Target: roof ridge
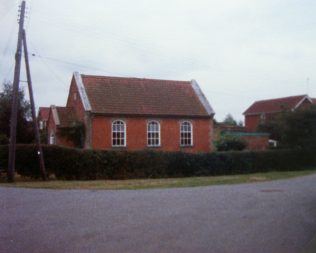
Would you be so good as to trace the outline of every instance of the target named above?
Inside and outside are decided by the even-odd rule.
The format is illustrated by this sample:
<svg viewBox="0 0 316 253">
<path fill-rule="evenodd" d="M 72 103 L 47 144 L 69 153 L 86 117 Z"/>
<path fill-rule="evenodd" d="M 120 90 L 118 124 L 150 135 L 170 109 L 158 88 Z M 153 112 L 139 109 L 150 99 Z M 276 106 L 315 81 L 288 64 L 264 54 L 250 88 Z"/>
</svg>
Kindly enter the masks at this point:
<svg viewBox="0 0 316 253">
<path fill-rule="evenodd" d="M 308 96 L 307 94 L 302 94 L 304 95 L 295 95 L 291 96 L 283 97 L 268 99 L 258 100 L 253 103 L 262 102 L 276 100 L 281 100 L 285 99 L 299 97 L 303 97 L 301 98 Z"/>
<path fill-rule="evenodd" d="M 102 78 L 111 79 L 111 78 L 116 79 L 127 79 L 144 80 L 156 81 L 171 82 L 181 82 L 189 84 L 191 83 L 191 80 L 178 80 L 164 79 L 150 78 L 132 77 L 127 77 L 111 76 L 93 75 L 91 75 L 81 74 L 82 77 L 98 78 Z"/>
</svg>

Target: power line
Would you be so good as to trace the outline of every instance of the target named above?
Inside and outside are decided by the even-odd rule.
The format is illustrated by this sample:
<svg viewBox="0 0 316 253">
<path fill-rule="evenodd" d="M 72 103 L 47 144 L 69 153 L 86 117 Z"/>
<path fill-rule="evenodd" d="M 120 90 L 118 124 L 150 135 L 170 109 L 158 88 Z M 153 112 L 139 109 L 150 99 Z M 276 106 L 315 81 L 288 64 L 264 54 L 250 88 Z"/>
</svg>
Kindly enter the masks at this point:
<svg viewBox="0 0 316 253">
<path fill-rule="evenodd" d="M 146 56 L 150 55 L 154 55 L 156 60 L 156 58 L 162 59 L 166 61 L 170 61 L 170 56 L 166 54 L 166 50 L 163 50 L 153 47 L 146 42 L 141 44 L 139 40 L 135 39 L 135 37 L 123 36 L 118 33 L 101 30 L 97 30 L 92 27 L 82 27 L 84 26 L 77 27 L 72 23 L 69 24 L 61 22 L 59 24 L 55 22 L 51 22 L 44 18 L 41 18 L 42 22 L 52 25 L 59 29 L 64 30 L 72 31 L 76 33 L 76 35 L 83 36 L 86 38 L 102 38 L 106 37 L 108 39 L 112 39 L 116 41 L 134 48 L 141 52 Z M 178 59 L 183 62 L 190 63 L 194 63 L 198 60 L 188 57 L 181 57 Z M 168 37 L 164 38 L 168 40 Z"/>
<path fill-rule="evenodd" d="M 95 67 L 95 66 L 79 64 L 74 62 L 58 59 L 57 58 L 44 56 L 36 53 L 32 53 L 31 56 L 34 57 L 38 58 L 42 60 L 46 60 L 61 63 L 67 65 L 69 65 L 85 69 L 91 69 L 100 71 L 113 75 L 124 76 L 124 74 L 110 71 L 106 70 L 102 69 L 104 68 Z"/>
</svg>

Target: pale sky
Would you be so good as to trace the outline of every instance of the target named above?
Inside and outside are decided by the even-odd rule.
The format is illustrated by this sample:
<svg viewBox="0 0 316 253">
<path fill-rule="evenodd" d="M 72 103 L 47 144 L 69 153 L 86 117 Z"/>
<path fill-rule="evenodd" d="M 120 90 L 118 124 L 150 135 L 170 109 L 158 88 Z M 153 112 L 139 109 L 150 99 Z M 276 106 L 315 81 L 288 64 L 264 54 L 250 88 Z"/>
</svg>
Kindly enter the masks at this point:
<svg viewBox="0 0 316 253">
<path fill-rule="evenodd" d="M 28 48 L 30 55 L 30 60 L 36 106 L 65 105 L 71 78 L 74 71 L 85 74 L 179 80 L 187 80 L 196 79 L 216 113 L 215 118 L 221 122 L 229 112 L 237 120 L 243 120 L 243 112 L 256 100 L 305 94 L 316 98 L 316 0 L 306 0 L 151 0 L 88 0 L 30 0 L 26 2 L 28 7 L 26 25 Z M 0 81 L 13 80 L 14 60 L 18 30 L 17 17 L 19 0 L 0 0 Z M 23 70 L 21 80 L 27 80 Z M 21 83 L 21 87 L 26 87 L 26 83 Z"/>
</svg>

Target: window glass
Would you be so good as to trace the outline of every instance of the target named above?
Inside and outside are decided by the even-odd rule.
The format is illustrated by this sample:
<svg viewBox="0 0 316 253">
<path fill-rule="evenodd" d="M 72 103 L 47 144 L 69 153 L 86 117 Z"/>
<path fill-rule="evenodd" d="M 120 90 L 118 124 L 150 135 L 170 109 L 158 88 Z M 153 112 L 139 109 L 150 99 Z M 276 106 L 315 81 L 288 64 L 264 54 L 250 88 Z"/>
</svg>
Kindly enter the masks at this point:
<svg viewBox="0 0 316 253">
<path fill-rule="evenodd" d="M 186 121 L 181 123 L 180 132 L 180 145 L 183 146 L 192 146 L 193 144 L 193 142 L 192 137 L 193 137 L 192 130 L 192 124 L 190 122 Z"/>
<path fill-rule="evenodd" d="M 155 121 L 150 121 L 147 126 L 147 142 L 148 146 L 160 146 L 160 126 L 159 122 Z"/>
<path fill-rule="evenodd" d="M 118 121 L 114 121 L 112 124 L 112 146 L 117 147 L 126 146 L 126 132 L 125 134 L 126 127 L 124 122 L 119 120 Z"/>
</svg>

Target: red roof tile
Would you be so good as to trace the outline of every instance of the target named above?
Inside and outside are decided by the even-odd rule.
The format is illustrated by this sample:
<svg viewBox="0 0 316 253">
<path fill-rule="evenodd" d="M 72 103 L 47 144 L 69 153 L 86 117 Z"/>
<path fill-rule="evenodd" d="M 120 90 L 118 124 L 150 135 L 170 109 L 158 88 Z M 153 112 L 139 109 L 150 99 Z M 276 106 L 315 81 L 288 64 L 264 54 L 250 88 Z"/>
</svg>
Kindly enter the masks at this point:
<svg viewBox="0 0 316 253">
<path fill-rule="evenodd" d="M 311 99 L 306 95 L 300 95 L 298 96 L 293 96 L 281 98 L 257 101 L 252 104 L 243 114 L 246 115 L 252 114 L 271 113 L 275 113 L 283 111 L 291 110 L 296 108 L 302 100 L 307 99 Z"/>
<path fill-rule="evenodd" d="M 187 116 L 210 117 L 192 86 L 190 81 L 176 81 L 133 78 L 109 77 L 81 75 L 86 92 L 90 102 L 93 113 L 107 114 L 140 115 L 167 116 Z"/>
<path fill-rule="evenodd" d="M 39 111 L 38 114 L 41 119 L 45 121 L 46 121 L 48 120 L 50 108 L 48 107 L 39 107 Z"/>
</svg>

